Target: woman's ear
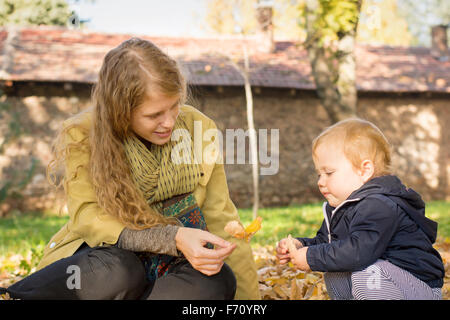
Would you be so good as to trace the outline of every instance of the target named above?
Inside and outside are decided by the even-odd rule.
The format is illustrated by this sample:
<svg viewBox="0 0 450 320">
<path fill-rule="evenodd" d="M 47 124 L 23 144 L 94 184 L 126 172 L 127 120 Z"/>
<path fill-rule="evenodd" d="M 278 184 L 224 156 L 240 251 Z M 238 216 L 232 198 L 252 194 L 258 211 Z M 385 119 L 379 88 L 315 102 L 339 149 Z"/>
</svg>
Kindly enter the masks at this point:
<svg viewBox="0 0 450 320">
<path fill-rule="evenodd" d="M 371 179 L 373 175 L 375 170 L 373 162 L 371 160 L 365 159 L 361 164 L 361 170 L 360 168 L 361 177 L 363 181 L 363 183 L 365 183 Z"/>
</svg>

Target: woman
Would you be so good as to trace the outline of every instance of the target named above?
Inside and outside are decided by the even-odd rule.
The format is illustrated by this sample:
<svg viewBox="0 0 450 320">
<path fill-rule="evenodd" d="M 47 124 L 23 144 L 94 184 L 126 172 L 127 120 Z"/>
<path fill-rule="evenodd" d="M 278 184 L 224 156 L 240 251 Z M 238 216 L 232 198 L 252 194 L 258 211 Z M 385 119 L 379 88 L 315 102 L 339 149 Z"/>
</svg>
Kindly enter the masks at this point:
<svg viewBox="0 0 450 320">
<path fill-rule="evenodd" d="M 186 98 L 186 83 L 175 61 L 150 42 L 134 38 L 124 42 L 105 56 L 93 94 L 94 107 L 83 112 L 64 122 L 55 144 L 55 158 L 48 167 L 48 174 L 55 174 L 59 164 L 64 164 L 65 172 L 63 180 L 70 220 L 50 241 L 45 250 L 36 272 L 7 289 L 12 298 L 33 299 L 259 299 L 256 270 L 250 246 L 243 241 L 232 239 L 222 230 L 228 221 L 239 219 L 236 208 L 230 199 L 223 165 L 217 160 L 218 148 L 210 148 L 211 141 L 202 141 L 200 148 L 193 145 L 194 129 L 201 127 L 201 137 L 205 131 L 216 128 L 215 123 L 193 107 L 183 105 Z M 177 133 L 184 133 L 179 140 L 174 139 Z"/>
</svg>

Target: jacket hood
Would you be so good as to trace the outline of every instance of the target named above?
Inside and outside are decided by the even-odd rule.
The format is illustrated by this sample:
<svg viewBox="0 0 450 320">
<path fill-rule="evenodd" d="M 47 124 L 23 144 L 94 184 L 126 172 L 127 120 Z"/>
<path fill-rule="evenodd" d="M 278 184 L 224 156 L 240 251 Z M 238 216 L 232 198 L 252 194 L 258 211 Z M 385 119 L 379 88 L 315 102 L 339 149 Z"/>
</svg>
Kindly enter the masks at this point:
<svg viewBox="0 0 450 320">
<path fill-rule="evenodd" d="M 391 175 L 385 175 L 387 176 L 382 176 L 371 179 L 360 188 L 352 193 L 349 197 L 349 199 L 354 198 L 363 198 L 371 194 L 383 194 L 389 196 L 396 196 L 402 198 L 416 208 L 421 208 L 426 206 L 420 195 L 412 189 L 404 186 L 398 177 Z"/>
<path fill-rule="evenodd" d="M 364 198 L 373 194 L 381 194 L 387 196 L 404 210 L 419 226 L 433 243 L 436 239 L 437 233 L 437 223 L 425 217 L 425 204 L 420 195 L 414 190 L 403 185 L 398 177 L 391 175 L 372 178 L 360 188 L 351 194 L 348 199 Z"/>
</svg>

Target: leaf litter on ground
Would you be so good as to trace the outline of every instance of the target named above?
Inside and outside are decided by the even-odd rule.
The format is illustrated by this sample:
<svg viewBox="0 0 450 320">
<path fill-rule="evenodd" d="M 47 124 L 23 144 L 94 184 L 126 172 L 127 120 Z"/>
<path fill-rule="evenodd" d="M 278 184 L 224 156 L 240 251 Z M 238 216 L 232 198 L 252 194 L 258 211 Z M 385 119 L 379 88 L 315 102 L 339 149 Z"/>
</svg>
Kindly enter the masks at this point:
<svg viewBox="0 0 450 320">
<path fill-rule="evenodd" d="M 304 272 L 296 269 L 290 262 L 284 265 L 280 265 L 277 261 L 274 246 L 262 246 L 256 245 L 252 248 L 257 269 L 260 293 L 263 300 L 330 300 L 323 278 L 323 273 L 319 272 Z M 37 259 L 36 252 L 29 251 L 27 254 L 9 254 L 0 256 L 0 287 L 7 287 L 22 279 L 26 276 L 36 271 Z M 442 289 L 442 296 L 444 300 L 450 300 L 450 238 L 439 238 L 434 247 L 438 250 L 444 262 L 445 272 L 444 285 Z M 0 295 L 0 300 L 5 300 L 9 299 L 8 295 Z"/>
</svg>

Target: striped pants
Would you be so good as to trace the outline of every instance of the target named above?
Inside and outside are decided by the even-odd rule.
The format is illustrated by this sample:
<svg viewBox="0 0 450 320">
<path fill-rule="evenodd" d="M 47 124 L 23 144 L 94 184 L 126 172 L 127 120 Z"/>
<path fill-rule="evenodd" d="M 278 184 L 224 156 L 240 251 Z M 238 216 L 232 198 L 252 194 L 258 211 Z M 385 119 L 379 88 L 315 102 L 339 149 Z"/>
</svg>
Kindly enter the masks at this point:
<svg viewBox="0 0 450 320">
<path fill-rule="evenodd" d="M 432 288 L 408 272 L 396 266 L 385 260 L 378 260 L 373 264 L 361 271 L 353 272 L 328 272 L 324 274 L 324 279 L 330 298 L 334 300 L 432 300 L 442 300 L 441 288 Z"/>
</svg>

